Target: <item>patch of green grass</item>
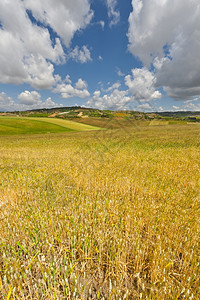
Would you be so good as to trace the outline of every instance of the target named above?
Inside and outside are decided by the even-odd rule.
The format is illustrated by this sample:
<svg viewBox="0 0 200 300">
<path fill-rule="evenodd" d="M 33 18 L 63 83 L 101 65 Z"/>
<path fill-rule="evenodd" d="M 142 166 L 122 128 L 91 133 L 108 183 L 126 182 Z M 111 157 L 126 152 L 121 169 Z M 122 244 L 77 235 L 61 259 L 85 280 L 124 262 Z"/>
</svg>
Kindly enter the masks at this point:
<svg viewBox="0 0 200 300">
<path fill-rule="evenodd" d="M 73 130 L 69 128 L 66 128 L 57 124 L 50 123 L 46 123 L 36 119 L 32 119 L 18 118 L 3 117 L 1 118 L 0 119 L 0 135 L 13 135 L 34 134 L 53 133 L 71 131 Z"/>
<path fill-rule="evenodd" d="M 94 126 L 79 123 L 69 120 L 53 118 L 41 118 L 38 120 L 45 122 L 61 126 L 65 128 L 66 128 L 77 131 L 83 131 L 98 130 L 102 128 Z M 28 119 L 34 120 L 34 118 L 30 118 Z"/>
<path fill-rule="evenodd" d="M 94 130 L 98 130 L 99 128 L 93 126 L 82 124 L 77 123 L 75 122 L 64 120 L 45 118 L 29 118 L 9 117 L 1 117 L 0 120 L 0 135 L 13 135 L 34 134 L 55 133 L 64 132 L 77 131 Z"/>
</svg>

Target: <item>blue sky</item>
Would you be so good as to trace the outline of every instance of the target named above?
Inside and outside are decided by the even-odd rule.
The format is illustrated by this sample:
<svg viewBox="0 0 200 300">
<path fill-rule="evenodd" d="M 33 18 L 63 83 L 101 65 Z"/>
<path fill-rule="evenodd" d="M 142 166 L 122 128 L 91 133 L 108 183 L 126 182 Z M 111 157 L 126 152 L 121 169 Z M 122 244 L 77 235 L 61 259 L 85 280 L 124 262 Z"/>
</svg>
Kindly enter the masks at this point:
<svg viewBox="0 0 200 300">
<path fill-rule="evenodd" d="M 200 48 L 200 1 L 193 0 L 104 0 L 1 0 L 0 5 L 0 111 L 24 110 L 36 108 L 81 105 L 93 108 L 122 110 L 129 109 L 142 111 L 191 110 L 200 110 L 200 62 L 199 58 Z"/>
</svg>

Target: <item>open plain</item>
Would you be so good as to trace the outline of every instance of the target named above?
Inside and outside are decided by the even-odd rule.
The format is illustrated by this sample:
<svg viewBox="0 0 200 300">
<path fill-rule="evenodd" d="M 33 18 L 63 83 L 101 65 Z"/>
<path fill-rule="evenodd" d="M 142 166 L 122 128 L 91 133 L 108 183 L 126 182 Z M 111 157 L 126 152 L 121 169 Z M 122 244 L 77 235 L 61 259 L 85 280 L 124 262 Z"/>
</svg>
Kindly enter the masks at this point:
<svg viewBox="0 0 200 300">
<path fill-rule="evenodd" d="M 67 132 L 32 134 L 5 135 L 0 136 L 0 224 L 1 228 L 0 245 L 0 299 L 161 299 L 200 299 L 200 247 L 199 243 L 200 225 L 200 124 L 192 124 L 153 126 L 141 126 L 127 123 L 118 128 L 97 131 Z"/>
</svg>

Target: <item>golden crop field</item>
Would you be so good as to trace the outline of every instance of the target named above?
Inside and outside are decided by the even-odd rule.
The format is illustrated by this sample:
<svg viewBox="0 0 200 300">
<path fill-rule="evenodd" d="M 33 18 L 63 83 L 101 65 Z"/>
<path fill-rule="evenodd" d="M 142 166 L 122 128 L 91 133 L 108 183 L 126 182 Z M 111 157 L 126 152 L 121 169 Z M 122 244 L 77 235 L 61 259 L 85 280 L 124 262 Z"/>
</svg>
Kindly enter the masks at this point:
<svg viewBox="0 0 200 300">
<path fill-rule="evenodd" d="M 136 126 L 111 130 L 84 132 L 72 132 L 37 135 L 1 136 L 0 143 L 0 299 L 148 299 L 200 299 L 200 139 L 200 125 Z"/>
</svg>

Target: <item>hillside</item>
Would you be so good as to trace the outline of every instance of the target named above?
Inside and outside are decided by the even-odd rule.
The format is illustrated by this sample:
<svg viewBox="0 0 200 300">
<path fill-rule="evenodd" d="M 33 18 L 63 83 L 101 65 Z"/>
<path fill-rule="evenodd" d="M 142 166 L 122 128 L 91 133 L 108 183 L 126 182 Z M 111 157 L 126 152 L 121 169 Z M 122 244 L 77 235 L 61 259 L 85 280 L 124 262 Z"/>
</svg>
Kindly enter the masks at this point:
<svg viewBox="0 0 200 300">
<path fill-rule="evenodd" d="M 76 131 L 84 131 L 99 130 L 99 127 L 79 123 L 69 120 L 53 118 L 35 117 L 5 116 L 0 116 L 0 135 L 14 135 L 35 134 L 56 133 Z"/>
<path fill-rule="evenodd" d="M 156 125 L 179 124 L 196 123 L 200 122 L 200 112 L 185 111 L 171 112 L 155 112 L 147 113 L 136 111 L 129 111 L 131 110 L 123 111 L 101 110 L 100 109 L 86 108 L 77 106 L 75 107 L 63 107 L 47 109 L 37 109 L 33 110 L 21 111 L 8 112 L 0 113 L 0 116 L 9 116 L 28 117 L 35 118 L 33 117 L 46 118 L 53 118 L 70 120 L 88 125 L 103 127 L 108 128 L 118 128 L 122 126 L 132 126 L 136 121 L 140 124 L 147 125 Z"/>
</svg>

